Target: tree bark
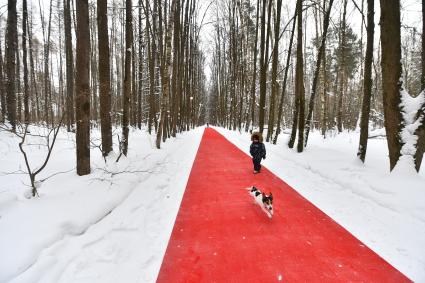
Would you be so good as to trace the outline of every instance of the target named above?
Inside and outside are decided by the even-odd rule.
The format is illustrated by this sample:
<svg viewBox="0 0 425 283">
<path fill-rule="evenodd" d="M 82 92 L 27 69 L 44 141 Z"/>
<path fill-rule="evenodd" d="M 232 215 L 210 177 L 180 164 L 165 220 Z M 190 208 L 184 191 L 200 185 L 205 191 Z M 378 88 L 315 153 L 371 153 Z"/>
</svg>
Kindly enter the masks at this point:
<svg viewBox="0 0 425 283">
<path fill-rule="evenodd" d="M 297 151 L 302 153 L 304 146 L 304 138 L 305 112 L 305 98 L 304 77 L 304 73 L 303 44 L 303 40 L 302 21 L 303 23 L 302 14 L 302 0 L 300 4 L 297 8 L 298 13 L 297 18 L 298 23 L 297 44 L 297 61 L 296 65 L 295 88 L 296 95 L 298 98 L 299 103 L 298 132 L 298 138 Z"/>
<path fill-rule="evenodd" d="M 382 59 L 381 63 L 382 69 L 382 79 L 385 126 L 386 131 L 390 162 L 390 171 L 394 168 L 399 158 L 402 145 L 400 135 L 402 122 L 403 120 L 400 107 L 401 99 L 400 90 L 402 86 L 400 81 L 402 70 L 401 62 L 400 19 L 400 4 L 399 0 L 380 0 L 381 12 L 381 17 L 380 21 L 381 29 L 381 41 Z"/>
<path fill-rule="evenodd" d="M 133 38 L 132 17 L 132 0 L 126 0 L 126 15 L 125 38 L 125 59 L 124 76 L 124 80 L 123 87 L 124 85 L 123 104 L 122 132 L 123 139 L 122 142 L 123 144 L 122 149 L 123 155 L 127 156 L 128 149 L 129 125 L 129 111 L 131 92 L 131 83 L 132 79 L 131 66 L 131 54 Z"/>
<path fill-rule="evenodd" d="M 35 97 L 36 115 L 36 121 L 38 122 L 40 121 L 42 116 L 40 112 L 41 110 L 39 95 L 37 82 L 36 77 L 34 57 L 33 53 L 32 34 L 32 23 L 31 25 L 31 30 L 29 26 L 28 28 L 29 34 L 28 40 L 29 46 L 29 50 L 30 64 L 31 72 L 32 88 L 34 92 Z"/>
<path fill-rule="evenodd" d="M 260 87 L 259 120 L 259 124 L 260 132 L 263 133 L 264 123 L 264 108 L 266 93 L 266 79 L 267 71 L 266 67 L 267 65 L 267 58 L 265 58 L 265 50 L 266 32 L 265 28 L 266 20 L 266 8 L 267 0 L 263 0 L 262 7 L 261 27 L 260 50 Z M 273 0 L 268 0 L 271 1 Z"/>
<path fill-rule="evenodd" d="M 44 115 L 46 124 L 50 123 L 49 122 L 49 118 L 51 121 L 52 126 L 53 124 L 53 117 L 50 117 L 52 106 L 50 102 L 51 95 L 49 68 L 50 45 L 51 22 L 52 14 L 52 0 L 50 0 L 49 18 L 47 34 L 47 38 L 45 38 L 44 47 Z M 41 5 L 40 8 L 41 10 Z"/>
<path fill-rule="evenodd" d="M 27 4 L 27 0 L 23 0 L 23 14 L 22 27 L 23 31 L 22 36 L 23 58 L 24 78 L 24 120 L 27 125 L 30 121 L 29 112 L 29 93 L 28 74 L 27 53 L 27 44 L 26 46 L 27 38 L 27 27 L 28 17 Z"/>
<path fill-rule="evenodd" d="M 280 99 L 278 111 L 277 124 L 275 136 L 272 144 L 276 144 L 277 142 L 278 135 L 280 134 L 280 125 L 282 117 L 283 111 L 283 104 L 286 92 L 286 88 L 288 73 L 290 61 L 292 50 L 293 41 L 295 28 L 297 22 L 296 20 L 297 14 L 297 10 L 296 8 L 292 21 L 293 19 L 293 24 L 291 34 L 286 62 L 285 69 L 284 78 L 282 87 L 282 91 Z M 297 0 L 297 5 L 299 5 L 298 2 Z"/>
<path fill-rule="evenodd" d="M 296 7 L 297 21 L 297 59 L 296 63 L 295 86 L 295 101 L 293 117 L 293 121 L 290 139 L 289 138 L 288 147 L 293 148 L 296 138 L 297 128 L 299 128 L 298 124 L 301 123 L 300 116 L 301 101 L 300 96 L 300 75 L 299 71 L 301 70 L 303 62 L 302 55 L 302 17 L 300 19 L 300 13 L 302 15 L 302 4 L 303 0 L 298 0 Z"/>
<path fill-rule="evenodd" d="M 72 42 L 71 23 L 70 0 L 64 0 L 64 10 L 63 8 L 64 16 L 65 38 L 65 49 L 66 71 L 66 127 L 69 133 L 71 131 L 74 123 L 74 64 L 74 60 L 72 50 Z"/>
<path fill-rule="evenodd" d="M 113 149 L 112 144 L 111 109 L 111 100 L 110 77 L 110 60 L 109 47 L 108 28 L 107 5 L 107 1 L 101 0 L 97 0 L 97 12 L 98 34 L 99 64 L 99 88 L 100 110 L 101 126 L 102 148 L 102 152 L 103 156 L 107 156 Z"/>
<path fill-rule="evenodd" d="M 277 0 L 277 5 L 276 20 L 274 26 L 275 26 L 274 31 L 275 40 L 273 49 L 272 72 L 271 92 L 270 101 L 269 114 L 268 129 L 266 138 L 266 142 L 271 140 L 273 133 L 275 109 L 275 98 L 279 88 L 279 84 L 277 82 L 277 76 L 278 54 L 279 54 L 278 50 L 279 46 L 280 22 L 281 12 L 282 0 Z"/>
<path fill-rule="evenodd" d="M 155 58 L 153 50 L 156 50 L 156 46 L 154 37 L 154 33 L 152 30 L 150 33 L 151 27 L 149 17 L 150 17 L 149 8 L 149 0 L 146 0 L 145 10 L 146 26 L 147 26 L 146 30 L 148 59 L 149 73 L 149 103 L 148 126 L 148 131 L 150 135 L 152 132 L 152 126 L 155 114 L 154 90 L 155 88 Z"/>
<path fill-rule="evenodd" d="M 258 50 L 257 46 L 258 42 L 258 28 L 259 12 L 260 0 L 257 0 L 256 15 L 255 39 L 254 45 L 253 64 L 254 68 L 253 69 L 253 74 L 251 90 L 251 130 L 252 132 L 255 122 L 255 115 L 256 87 L 257 67 L 257 60 Z M 249 125 L 246 126 L 249 127 Z"/>
<path fill-rule="evenodd" d="M 367 20 L 367 37 L 366 50 L 364 72 L 364 81 L 363 94 L 362 109 L 360 125 L 360 138 L 358 151 L 357 155 L 364 164 L 367 149 L 367 145 L 369 124 L 370 104 L 371 100 L 372 88 L 372 71 L 373 51 L 374 29 L 374 0 L 367 0 L 368 9 Z"/>
<path fill-rule="evenodd" d="M 416 146 L 416 150 L 414 158 L 415 158 L 415 169 L 419 172 L 423 158 L 425 150 L 425 101 L 417 114 L 418 119 L 421 119 L 420 124 L 418 128 L 415 132 L 415 134 L 418 138 Z M 421 87 L 422 91 L 420 95 L 424 96 L 425 100 L 425 31 L 425 1 L 422 1 L 422 42 L 422 49 L 421 56 L 422 62 Z"/>
<path fill-rule="evenodd" d="M 4 78 L 3 71 L 3 59 L 1 45 L 2 47 L 1 41 L 1 37 L 0 40 L 0 95 L 1 111 L 1 115 L 0 122 L 4 123 L 5 117 L 6 119 L 7 107 L 6 98 L 5 83 L 6 83 Z M 1 29 L 1 25 L 0 23 L 0 27 Z"/>
<path fill-rule="evenodd" d="M 340 90 L 338 100 L 337 124 L 338 132 L 342 132 L 343 128 L 342 124 L 343 106 L 343 101 L 345 85 L 346 74 L 345 73 L 346 68 L 345 63 L 345 59 L 346 53 L 345 55 L 346 45 L 346 16 L 347 0 L 344 0 L 343 8 L 342 29 L 341 34 L 340 57 L 340 79 L 339 77 Z"/>
<path fill-rule="evenodd" d="M 169 70 L 171 63 L 171 48 L 172 26 L 172 16 L 174 12 L 176 4 L 176 0 L 172 0 L 171 7 L 170 17 L 167 24 L 165 32 L 165 47 L 164 54 L 165 58 L 163 58 L 162 63 L 162 88 L 163 92 L 161 102 L 161 108 L 160 119 L 157 134 L 156 142 L 156 146 L 159 150 L 161 142 L 161 138 L 166 134 L 163 132 L 165 128 L 166 122 L 167 108 L 170 89 L 169 86 Z"/>
<path fill-rule="evenodd" d="M 77 27 L 76 32 L 76 123 L 77 127 L 76 131 L 77 175 L 85 175 L 90 173 L 90 89 L 89 85 L 90 43 L 89 17 L 88 8 L 88 0 L 78 0 L 76 4 Z"/>
<path fill-rule="evenodd" d="M 137 102 L 138 100 L 137 107 L 137 125 L 139 129 L 141 129 L 142 119 L 142 100 L 143 86 L 144 88 L 143 81 L 143 68 L 144 56 L 143 52 L 144 46 L 143 42 L 142 15 L 142 10 L 143 0 L 139 0 L 139 19 L 138 17 L 139 24 L 138 37 L 139 43 L 138 48 L 139 46 L 139 52 L 138 57 L 139 61 L 138 68 L 138 97 Z"/>
<path fill-rule="evenodd" d="M 317 85 L 319 77 L 320 68 L 322 61 L 322 57 L 324 56 L 326 41 L 327 34 L 331 9 L 333 4 L 333 0 L 330 0 L 328 10 L 327 8 L 326 14 L 324 20 L 324 28 L 318 53 L 314 75 L 310 99 L 309 104 L 309 109 L 306 122 L 305 137 L 305 141 L 304 145 L 307 146 L 308 138 L 311 126 L 312 126 L 312 116 L 314 108 L 315 97 L 317 92 Z"/>
<path fill-rule="evenodd" d="M 7 94 L 6 98 L 7 102 L 7 116 L 10 123 L 12 127 L 13 132 L 17 131 L 16 130 L 16 90 L 15 86 L 16 66 L 16 57 L 17 43 L 16 39 L 17 39 L 16 33 L 17 29 L 17 19 L 16 0 L 8 0 L 8 16 L 7 20 L 6 43 L 5 53 L 6 65 L 6 88 Z"/>
</svg>

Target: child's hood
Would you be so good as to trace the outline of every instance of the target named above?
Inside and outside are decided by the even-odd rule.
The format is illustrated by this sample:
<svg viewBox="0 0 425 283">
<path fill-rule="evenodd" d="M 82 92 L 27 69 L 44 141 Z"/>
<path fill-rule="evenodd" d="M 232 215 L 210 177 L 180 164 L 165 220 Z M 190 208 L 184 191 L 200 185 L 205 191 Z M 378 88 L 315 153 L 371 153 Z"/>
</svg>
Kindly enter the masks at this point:
<svg viewBox="0 0 425 283">
<path fill-rule="evenodd" d="M 253 132 L 251 136 L 251 141 L 254 141 L 254 139 L 258 139 L 261 144 L 263 141 L 263 137 L 261 133 L 259 132 Z"/>
</svg>

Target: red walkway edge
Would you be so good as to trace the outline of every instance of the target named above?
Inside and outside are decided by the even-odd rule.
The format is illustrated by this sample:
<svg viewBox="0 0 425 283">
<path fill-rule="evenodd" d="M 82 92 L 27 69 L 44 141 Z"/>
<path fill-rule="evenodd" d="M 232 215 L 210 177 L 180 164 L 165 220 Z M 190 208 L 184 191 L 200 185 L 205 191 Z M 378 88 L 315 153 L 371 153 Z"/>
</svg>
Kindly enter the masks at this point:
<svg viewBox="0 0 425 283">
<path fill-rule="evenodd" d="M 264 167 L 260 174 L 254 175 L 250 157 L 245 154 L 213 129 L 207 128 L 204 133 L 188 182 L 158 277 L 156 282 L 332 282 L 411 282 L 408 278 L 357 239 L 337 223 Z M 254 185 L 267 192 L 272 191 L 274 198 L 274 216 L 271 221 L 252 200 L 245 188 Z"/>
</svg>

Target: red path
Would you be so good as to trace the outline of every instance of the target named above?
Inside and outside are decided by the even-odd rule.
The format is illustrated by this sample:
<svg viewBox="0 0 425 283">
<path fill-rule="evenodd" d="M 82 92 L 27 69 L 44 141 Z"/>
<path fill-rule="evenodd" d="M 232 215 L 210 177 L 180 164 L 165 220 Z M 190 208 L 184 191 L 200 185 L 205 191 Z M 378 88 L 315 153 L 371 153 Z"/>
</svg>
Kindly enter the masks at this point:
<svg viewBox="0 0 425 283">
<path fill-rule="evenodd" d="M 252 174 L 252 163 L 250 158 L 213 129 L 206 129 L 200 145 L 160 271 L 156 282 L 320 282 L 409 282 L 411 281 L 281 180 L 263 167 L 262 173 L 256 175 Z M 274 216 L 271 221 L 252 200 L 245 188 L 254 185 L 274 194 Z"/>
</svg>

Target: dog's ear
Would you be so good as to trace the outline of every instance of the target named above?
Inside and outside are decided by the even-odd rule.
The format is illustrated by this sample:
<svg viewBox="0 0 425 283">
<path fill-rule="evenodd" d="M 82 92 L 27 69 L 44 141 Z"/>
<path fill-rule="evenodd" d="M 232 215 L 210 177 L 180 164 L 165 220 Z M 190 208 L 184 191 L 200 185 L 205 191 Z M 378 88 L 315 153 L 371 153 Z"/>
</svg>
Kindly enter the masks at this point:
<svg viewBox="0 0 425 283">
<path fill-rule="evenodd" d="M 270 191 L 269 197 L 272 201 L 273 200 L 273 196 L 271 192 Z"/>
</svg>

